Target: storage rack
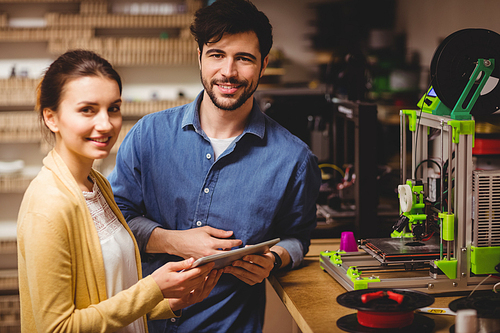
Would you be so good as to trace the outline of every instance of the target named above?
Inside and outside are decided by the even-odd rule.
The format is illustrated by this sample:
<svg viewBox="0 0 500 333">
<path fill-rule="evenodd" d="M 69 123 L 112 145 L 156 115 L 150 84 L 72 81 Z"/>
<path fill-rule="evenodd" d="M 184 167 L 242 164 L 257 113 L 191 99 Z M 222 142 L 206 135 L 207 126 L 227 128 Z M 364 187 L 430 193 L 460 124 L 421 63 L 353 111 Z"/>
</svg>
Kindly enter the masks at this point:
<svg viewBox="0 0 500 333">
<path fill-rule="evenodd" d="M 202 6 L 202 0 L 171 0 L 173 4 L 184 6 L 180 12 L 171 14 L 134 14 L 112 13 L 111 4 L 104 0 L 0 0 L 1 9 L 7 8 L 6 13 L 0 13 L 0 43 L 45 43 L 47 53 L 54 59 L 67 50 L 80 48 L 94 51 L 108 60 L 116 67 L 134 67 L 161 66 L 168 68 L 172 66 L 197 67 L 196 44 L 189 31 L 194 12 Z M 4 145 L 32 145 L 23 154 L 32 155 L 33 147 L 40 152 L 39 156 L 25 156 L 28 159 L 35 159 L 41 168 L 41 159 L 50 148 L 42 138 L 38 116 L 34 111 L 36 87 L 39 83 L 39 78 L 14 77 L 0 80 L 0 155 Z M 0 300 L 0 333 L 9 332 L 20 332 L 19 303 L 17 277 L 17 259 L 15 238 L 0 237 Z M 123 101 L 122 108 L 124 120 L 118 141 L 109 159 L 114 161 L 114 155 L 127 132 L 141 117 L 147 114 L 191 102 L 189 98 L 180 97 L 172 100 Z M 58 4 L 74 4 L 79 10 L 71 13 L 49 12 L 44 13 L 45 27 L 13 27 L 9 25 L 9 6 L 23 5 Z M 22 196 L 33 176 L 18 172 L 7 174 L 0 174 L 0 224 L 5 223 L 2 219 L 7 215 L 12 219 L 13 214 L 4 212 L 18 210 Z M 105 166 L 106 162 L 98 161 L 95 166 L 99 169 Z M 18 154 L 23 155 L 22 148 Z"/>
</svg>

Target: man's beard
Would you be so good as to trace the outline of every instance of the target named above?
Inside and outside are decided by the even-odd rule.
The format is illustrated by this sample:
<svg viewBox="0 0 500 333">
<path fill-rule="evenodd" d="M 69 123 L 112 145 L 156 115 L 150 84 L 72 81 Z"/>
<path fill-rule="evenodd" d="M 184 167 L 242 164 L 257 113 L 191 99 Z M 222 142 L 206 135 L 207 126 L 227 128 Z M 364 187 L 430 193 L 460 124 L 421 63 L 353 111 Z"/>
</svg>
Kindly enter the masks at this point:
<svg viewBox="0 0 500 333">
<path fill-rule="evenodd" d="M 249 82 L 247 80 L 239 81 L 235 79 L 231 79 L 223 82 L 222 81 L 218 82 L 214 79 L 210 83 L 206 82 L 201 76 L 201 80 L 205 90 L 215 106 L 221 110 L 232 111 L 237 109 L 243 105 L 248 99 L 252 97 L 258 86 L 260 79 L 256 82 L 255 86 L 249 86 Z M 244 90 L 240 97 L 235 100 L 229 100 L 227 101 L 222 98 L 219 99 L 216 95 L 213 88 L 216 84 L 220 85 L 224 85 L 224 83 L 238 84 L 240 87 L 244 87 Z M 224 95 L 223 93 L 222 97 L 230 97 L 230 95 Z"/>
</svg>

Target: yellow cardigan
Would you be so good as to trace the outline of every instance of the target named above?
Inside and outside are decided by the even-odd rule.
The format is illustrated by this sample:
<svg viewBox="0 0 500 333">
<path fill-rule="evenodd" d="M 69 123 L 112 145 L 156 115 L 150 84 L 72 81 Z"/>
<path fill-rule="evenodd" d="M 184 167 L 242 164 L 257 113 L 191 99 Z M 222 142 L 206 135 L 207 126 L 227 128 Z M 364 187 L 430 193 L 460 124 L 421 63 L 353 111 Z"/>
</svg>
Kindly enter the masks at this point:
<svg viewBox="0 0 500 333">
<path fill-rule="evenodd" d="M 113 332 L 143 316 L 145 325 L 147 319 L 162 319 L 174 317 L 167 300 L 151 276 L 141 279 L 142 275 L 139 250 L 130 230 L 114 200 L 111 188 L 105 177 L 93 169 L 91 173 L 109 205 L 134 240 L 139 283 L 107 299 L 104 264 L 100 243 L 96 229 L 81 190 L 67 167 L 59 155 L 53 149 L 43 161 L 44 167 L 30 185 L 24 196 L 19 213 L 17 230 L 18 251 L 19 288 L 21 307 L 21 327 L 23 332 Z"/>
</svg>

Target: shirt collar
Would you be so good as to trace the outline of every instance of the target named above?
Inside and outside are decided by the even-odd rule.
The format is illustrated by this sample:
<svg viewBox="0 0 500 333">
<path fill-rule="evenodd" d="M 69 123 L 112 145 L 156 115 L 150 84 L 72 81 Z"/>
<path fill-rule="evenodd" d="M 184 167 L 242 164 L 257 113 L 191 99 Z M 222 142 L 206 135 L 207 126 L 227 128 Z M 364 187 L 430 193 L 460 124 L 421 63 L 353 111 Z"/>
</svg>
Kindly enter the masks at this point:
<svg viewBox="0 0 500 333">
<path fill-rule="evenodd" d="M 199 116 L 199 107 L 201 103 L 203 96 L 203 90 L 196 98 L 194 102 L 188 104 L 185 114 L 184 114 L 181 126 L 184 128 L 189 125 L 193 126 L 196 132 L 206 138 L 206 135 L 201 127 Z M 265 132 L 265 117 L 257 104 L 258 104 L 254 98 L 253 108 L 249 116 L 249 122 L 246 127 L 244 131 L 240 136 L 241 137 L 247 133 L 254 134 L 260 138 L 264 138 Z"/>
</svg>

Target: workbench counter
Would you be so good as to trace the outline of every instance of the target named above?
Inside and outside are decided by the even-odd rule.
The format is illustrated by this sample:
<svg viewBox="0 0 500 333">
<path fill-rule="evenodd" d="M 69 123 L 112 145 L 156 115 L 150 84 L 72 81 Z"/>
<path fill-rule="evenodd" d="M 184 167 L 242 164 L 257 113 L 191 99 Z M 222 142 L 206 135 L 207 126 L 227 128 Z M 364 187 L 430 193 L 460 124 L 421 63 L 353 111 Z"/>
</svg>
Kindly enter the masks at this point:
<svg viewBox="0 0 500 333">
<path fill-rule="evenodd" d="M 340 239 L 313 239 L 310 249 L 304 260 L 303 267 L 292 271 L 278 273 L 269 277 L 269 281 L 285 306 L 303 333 L 344 332 L 337 327 L 336 323 L 339 318 L 357 312 L 339 305 L 336 300 L 337 296 L 346 291 L 335 279 L 321 269 L 319 263 L 319 255 L 321 251 L 335 251 L 339 249 Z M 447 315 L 427 315 L 435 320 L 435 332 L 449 332 L 449 328 L 454 324 L 455 316 Z M 436 297 L 435 302 L 429 307 L 447 308 L 450 302 L 458 297 Z"/>
</svg>

